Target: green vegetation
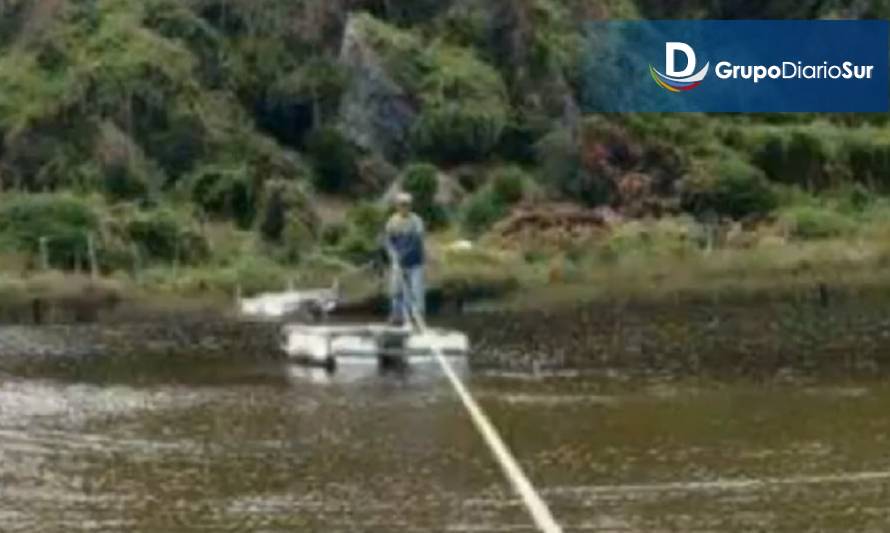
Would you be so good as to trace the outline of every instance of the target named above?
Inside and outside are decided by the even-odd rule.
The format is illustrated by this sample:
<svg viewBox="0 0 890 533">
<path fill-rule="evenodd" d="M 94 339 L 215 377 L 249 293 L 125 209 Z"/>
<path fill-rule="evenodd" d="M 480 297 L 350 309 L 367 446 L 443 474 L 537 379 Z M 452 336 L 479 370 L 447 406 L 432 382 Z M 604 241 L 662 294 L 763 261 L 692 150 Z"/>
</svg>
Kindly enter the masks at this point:
<svg viewBox="0 0 890 533">
<path fill-rule="evenodd" d="M 92 261 L 107 282 L 186 293 L 256 291 L 295 281 L 322 283 L 375 257 L 387 208 L 380 200 L 395 182 L 411 192 L 435 237 L 437 280 L 455 291 L 473 293 L 476 284 L 501 290 L 525 283 L 604 282 L 608 276 L 645 276 L 653 257 L 679 271 L 736 279 L 741 268 L 776 280 L 773 269 L 797 273 L 788 263 L 838 264 L 816 258 L 824 250 L 841 253 L 844 241 L 871 268 L 880 269 L 890 210 L 890 129 L 885 116 L 582 115 L 578 110 L 585 19 L 684 17 L 887 17 L 887 2 L 726 2 L 630 0 L 369 1 L 313 0 L 71 0 L 16 0 L 0 5 L 0 277 L 3 285 L 32 291 L 31 278 L 87 271 Z M 546 221 L 548 205 L 610 213 L 609 227 Z M 536 202 L 545 213 L 518 236 L 502 234 L 519 208 Z M 487 245 L 488 251 L 448 252 L 448 242 L 467 236 Z"/>
<path fill-rule="evenodd" d="M 511 208 L 525 197 L 532 178 L 519 168 L 511 166 L 503 168 L 496 168 L 489 176 L 487 185 L 479 189 L 465 204 L 462 221 L 464 230 L 471 235 L 477 236 L 490 229 L 493 224 L 508 214 Z"/>
</svg>

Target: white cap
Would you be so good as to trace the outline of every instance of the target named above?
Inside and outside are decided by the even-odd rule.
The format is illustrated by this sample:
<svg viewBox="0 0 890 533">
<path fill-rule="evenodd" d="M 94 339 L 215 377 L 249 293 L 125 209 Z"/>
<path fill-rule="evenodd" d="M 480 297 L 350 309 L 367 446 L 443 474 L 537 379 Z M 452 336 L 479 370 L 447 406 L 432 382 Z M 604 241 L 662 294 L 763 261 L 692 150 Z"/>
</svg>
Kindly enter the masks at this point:
<svg viewBox="0 0 890 533">
<path fill-rule="evenodd" d="M 411 194 L 404 192 L 400 192 L 395 195 L 394 202 L 396 205 L 409 204 L 413 204 L 413 198 Z"/>
</svg>

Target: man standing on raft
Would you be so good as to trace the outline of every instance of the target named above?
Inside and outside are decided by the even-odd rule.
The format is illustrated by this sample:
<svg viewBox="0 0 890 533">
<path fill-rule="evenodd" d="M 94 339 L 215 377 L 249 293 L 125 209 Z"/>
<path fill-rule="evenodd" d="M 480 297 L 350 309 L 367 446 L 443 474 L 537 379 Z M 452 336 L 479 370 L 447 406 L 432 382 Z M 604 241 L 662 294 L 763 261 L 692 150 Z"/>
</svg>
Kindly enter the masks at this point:
<svg viewBox="0 0 890 533">
<path fill-rule="evenodd" d="M 391 300 L 390 323 L 401 326 L 410 321 L 410 309 L 412 308 L 422 316 L 425 310 L 424 264 L 425 260 L 424 237 L 425 230 L 423 220 L 412 209 L 413 197 L 409 194 L 402 192 L 395 196 L 395 211 L 386 224 L 385 233 L 385 245 L 388 249 L 392 261 L 397 261 L 400 268 L 392 267 L 390 279 Z"/>
</svg>

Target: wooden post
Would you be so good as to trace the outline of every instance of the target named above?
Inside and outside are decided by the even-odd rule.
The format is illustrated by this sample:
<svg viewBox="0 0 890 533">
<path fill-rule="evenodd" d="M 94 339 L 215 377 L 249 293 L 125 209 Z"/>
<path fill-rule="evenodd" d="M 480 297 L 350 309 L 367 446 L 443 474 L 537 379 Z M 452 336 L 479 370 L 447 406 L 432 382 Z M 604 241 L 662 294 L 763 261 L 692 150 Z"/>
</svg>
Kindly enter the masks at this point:
<svg viewBox="0 0 890 533">
<path fill-rule="evenodd" d="M 39 242 L 39 249 L 41 264 L 41 269 L 47 272 L 50 268 L 49 253 L 48 245 L 49 237 L 40 237 Z"/>
<path fill-rule="evenodd" d="M 175 247 L 173 267 L 173 273 L 174 277 L 177 277 L 179 273 L 180 259 L 181 252 L 180 247 L 180 243 L 178 239 L 176 240 Z"/>
<path fill-rule="evenodd" d="M 87 234 L 87 244 L 91 278 L 94 280 L 98 279 L 99 275 L 98 263 L 97 258 L 94 235 L 91 232 Z"/>
<path fill-rule="evenodd" d="M 141 283 L 141 272 L 142 268 L 141 261 L 141 257 L 139 249 L 136 243 L 131 243 L 132 267 L 132 274 L 133 278 L 137 283 Z"/>
</svg>

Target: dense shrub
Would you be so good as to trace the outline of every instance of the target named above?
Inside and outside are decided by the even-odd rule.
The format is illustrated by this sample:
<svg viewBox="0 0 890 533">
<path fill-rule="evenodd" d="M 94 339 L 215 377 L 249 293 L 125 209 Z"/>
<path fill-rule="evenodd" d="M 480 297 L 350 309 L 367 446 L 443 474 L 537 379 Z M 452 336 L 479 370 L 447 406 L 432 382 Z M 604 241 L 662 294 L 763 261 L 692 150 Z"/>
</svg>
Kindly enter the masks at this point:
<svg viewBox="0 0 890 533">
<path fill-rule="evenodd" d="M 128 239 L 139 247 L 142 258 L 150 261 L 175 262 L 186 264 L 194 264 L 206 259 L 209 253 L 209 247 L 206 240 L 191 220 L 168 209 L 159 209 L 139 213 L 125 225 Z"/>
<path fill-rule="evenodd" d="M 438 170 L 434 165 L 420 163 L 408 166 L 403 173 L 402 182 L 402 188 L 413 196 L 416 207 L 420 209 L 426 209 L 433 205 L 438 191 Z"/>
<path fill-rule="evenodd" d="M 346 259 L 359 263 L 368 261 L 379 257 L 381 240 L 387 217 L 387 212 L 375 204 L 363 201 L 351 209 L 347 214 L 345 232 L 338 242 L 335 252 Z"/>
<path fill-rule="evenodd" d="M 874 189 L 885 191 L 890 190 L 890 143 L 882 142 L 861 141 L 851 141 L 845 144 L 843 150 L 853 179 Z"/>
<path fill-rule="evenodd" d="M 851 219 L 832 209 L 816 206 L 799 206 L 785 211 L 782 216 L 790 228 L 792 235 L 805 240 L 830 238 L 845 235 L 854 229 L 855 224 Z"/>
<path fill-rule="evenodd" d="M 429 64 L 433 66 L 423 77 L 418 87 L 423 106 L 413 132 L 414 143 L 417 151 L 437 160 L 449 162 L 470 161 L 485 157 L 497 146 L 509 117 L 506 89 L 498 72 L 482 62 L 470 50 L 449 46 L 434 46 L 427 51 Z"/>
<path fill-rule="evenodd" d="M 54 267 L 68 269 L 74 268 L 79 260 L 85 261 L 88 253 L 86 237 L 90 234 L 98 234 L 100 227 L 99 217 L 86 201 L 67 195 L 36 194 L 7 196 L 0 205 L 0 239 L 5 247 L 34 254 L 35 260 L 40 250 L 40 240 L 46 238 L 49 263 Z"/>
<path fill-rule="evenodd" d="M 827 164 L 831 157 L 827 144 L 814 134 L 807 131 L 798 130 L 789 132 L 785 130 L 764 135 L 754 153 L 754 161 L 772 181 L 800 185 L 812 191 L 828 186 Z"/>
<path fill-rule="evenodd" d="M 141 134 L 141 145 L 145 147 L 146 155 L 156 161 L 170 179 L 170 183 L 175 183 L 184 175 L 193 170 L 197 162 L 207 154 L 207 140 L 209 136 L 205 126 L 199 118 L 189 113 L 170 113 L 164 120 L 163 126 L 156 126 Z"/>
<path fill-rule="evenodd" d="M 489 229 L 492 225 L 503 218 L 508 212 L 508 206 L 497 198 L 489 188 L 484 188 L 473 195 L 467 200 L 462 208 L 461 219 L 463 229 L 468 233 L 475 236 L 483 233 Z"/>
<path fill-rule="evenodd" d="M 523 164 L 534 164 L 537 154 L 535 148 L 537 141 L 544 133 L 537 127 L 520 115 L 512 119 L 506 124 L 496 151 L 501 158 Z"/>
<path fill-rule="evenodd" d="M 505 123 L 502 113 L 498 109 L 492 110 L 475 104 L 453 102 L 448 104 L 424 108 L 415 126 L 413 134 L 414 144 L 417 152 L 439 161 L 452 163 L 478 160 L 488 154 L 497 144 Z"/>
<path fill-rule="evenodd" d="M 309 230 L 311 224 L 306 212 L 305 197 L 303 192 L 297 183 L 279 179 L 266 182 L 264 186 L 263 202 L 260 211 L 259 231 L 265 240 L 276 243 L 282 242 L 291 219 L 299 220 Z"/>
<path fill-rule="evenodd" d="M 114 124 L 106 122 L 99 129 L 94 152 L 101 178 L 100 183 L 105 194 L 113 200 L 147 200 L 155 187 L 163 180 L 162 173 L 147 159 L 139 146 L 127 135 Z"/>
<path fill-rule="evenodd" d="M 150 186 L 149 182 L 144 173 L 138 171 L 137 169 L 130 165 L 116 163 L 104 168 L 103 185 L 104 189 L 110 198 L 117 200 L 129 200 L 144 199 L 149 196 Z"/>
<path fill-rule="evenodd" d="M 777 196 L 759 170 L 738 159 L 724 159 L 716 164 L 713 170 L 704 176 L 693 177 L 685 180 L 682 201 L 684 209 L 697 214 L 712 212 L 738 219 L 753 215 L 763 215 L 775 209 L 778 203 Z"/>
<path fill-rule="evenodd" d="M 317 235 L 314 218 L 307 212 L 304 193 L 297 184 L 291 181 L 274 180 L 266 183 L 263 203 L 261 208 L 259 230 L 264 240 L 277 246 L 275 250 L 278 257 L 290 263 L 298 262 L 315 246 Z"/>
<path fill-rule="evenodd" d="M 205 85 L 212 88 L 219 88 L 230 73 L 223 55 L 218 52 L 224 45 L 222 36 L 206 21 L 202 19 L 185 5 L 177 0 L 146 0 L 146 16 L 143 24 L 169 39 L 182 41 L 198 59 L 199 65 L 197 71 L 198 76 Z"/>
<path fill-rule="evenodd" d="M 248 228 L 252 223 L 256 214 L 256 199 L 257 193 L 254 179 L 250 176 L 246 167 L 242 166 L 222 166 L 212 165 L 199 168 L 189 179 L 192 201 L 203 208 L 206 212 L 216 216 L 236 221 L 243 228 Z"/>
<path fill-rule="evenodd" d="M 402 188 L 413 196 L 414 202 L 414 209 L 424 220 L 429 229 L 436 229 L 446 225 L 447 219 L 444 207 L 436 202 L 438 190 L 438 170 L 435 166 L 427 164 L 415 164 L 407 167 L 404 172 L 401 181 Z"/>
<path fill-rule="evenodd" d="M 491 182 L 493 196 L 496 200 L 507 205 L 512 205 L 520 201 L 524 198 L 527 185 L 529 178 L 525 172 L 518 167 L 512 166 L 496 169 Z"/>
<path fill-rule="evenodd" d="M 260 232 L 264 239 L 271 242 L 281 242 L 284 235 L 284 231 L 287 224 L 287 212 L 288 208 L 282 189 L 276 188 L 270 192 L 264 203 L 263 213 L 260 225 Z"/>
<path fill-rule="evenodd" d="M 342 223 L 331 223 L 326 225 L 322 228 L 321 235 L 321 240 L 322 244 L 328 247 L 335 247 L 341 243 L 348 233 L 348 228 L 346 224 Z"/>
<path fill-rule="evenodd" d="M 358 151 L 340 132 L 333 128 L 323 128 L 312 132 L 307 141 L 307 150 L 314 169 L 316 186 L 321 190 L 333 193 L 343 193 L 358 180 L 358 163 L 359 155 Z"/>
<path fill-rule="evenodd" d="M 477 191 L 462 205 L 461 220 L 463 229 L 472 235 L 478 235 L 488 230 L 492 225 L 505 217 L 513 206 L 525 198 L 528 185 L 531 179 L 521 168 L 514 166 L 496 167 L 489 175 L 487 185 Z"/>
<path fill-rule="evenodd" d="M 287 263 L 293 264 L 298 263 L 307 257 L 311 251 L 315 249 L 317 240 L 313 229 L 306 224 L 301 218 L 292 214 L 285 219 L 285 224 L 283 234 L 283 244 L 275 255 L 280 259 Z"/>
</svg>

